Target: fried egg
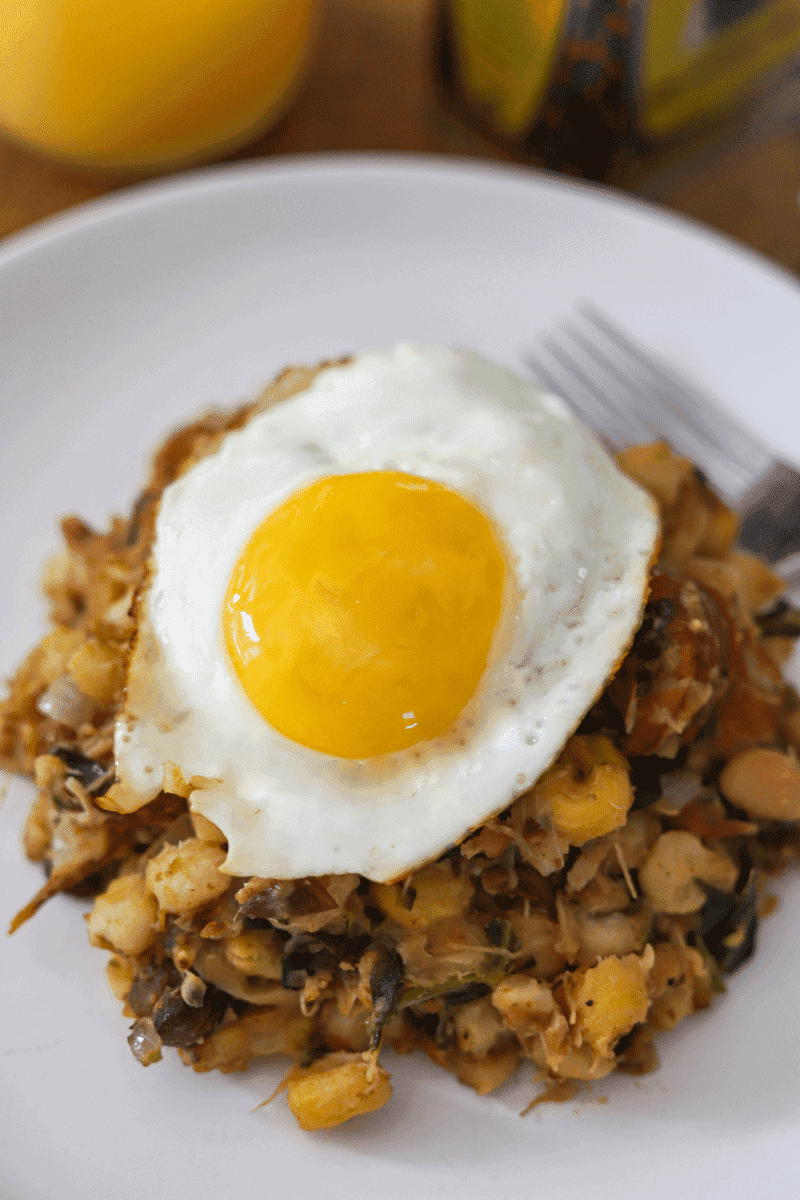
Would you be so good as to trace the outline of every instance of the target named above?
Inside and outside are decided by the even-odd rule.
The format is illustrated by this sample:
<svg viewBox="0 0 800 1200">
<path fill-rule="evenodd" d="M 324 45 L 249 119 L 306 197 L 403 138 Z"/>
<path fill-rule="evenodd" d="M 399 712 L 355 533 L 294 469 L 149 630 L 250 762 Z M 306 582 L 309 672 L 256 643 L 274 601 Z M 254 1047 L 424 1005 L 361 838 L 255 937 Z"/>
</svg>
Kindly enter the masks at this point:
<svg viewBox="0 0 800 1200">
<path fill-rule="evenodd" d="M 305 390 L 253 417 L 164 491 L 157 517 L 148 586 L 141 597 L 125 707 L 115 730 L 120 782 L 145 802 L 165 785 L 165 766 L 191 784 L 190 807 L 218 825 L 228 842 L 225 872 L 283 879 L 354 871 L 380 883 L 400 877 L 457 842 L 531 786 L 551 763 L 620 661 L 640 620 L 659 525 L 651 500 L 622 474 L 562 401 L 469 351 L 404 345 L 321 369 Z"/>
</svg>

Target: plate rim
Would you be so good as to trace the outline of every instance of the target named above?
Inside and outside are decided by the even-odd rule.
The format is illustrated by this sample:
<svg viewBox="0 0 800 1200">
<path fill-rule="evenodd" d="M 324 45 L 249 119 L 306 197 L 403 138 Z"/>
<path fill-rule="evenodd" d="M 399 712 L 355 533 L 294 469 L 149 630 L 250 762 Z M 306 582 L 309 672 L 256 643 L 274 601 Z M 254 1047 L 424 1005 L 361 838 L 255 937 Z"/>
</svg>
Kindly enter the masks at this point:
<svg viewBox="0 0 800 1200">
<path fill-rule="evenodd" d="M 635 208 L 649 217 L 659 228 L 692 234 L 688 242 L 714 247 L 728 260 L 732 251 L 737 262 L 755 266 L 759 275 L 790 283 L 790 290 L 779 290 L 789 303 L 800 298 L 800 283 L 792 275 L 748 247 L 696 221 L 661 206 L 602 185 L 587 184 L 507 164 L 486 164 L 473 160 L 443 160 L 439 155 L 338 154 L 302 155 L 264 161 L 228 164 L 135 185 L 89 201 L 38 223 L 0 245 L 0 285 L 4 284 L 3 267 L 18 267 L 24 273 L 30 264 L 42 262 L 35 255 L 49 253 L 54 246 L 66 245 L 74 235 L 112 227 L 115 222 L 151 209 L 163 213 L 166 207 L 178 206 L 207 189 L 219 194 L 228 190 L 232 193 L 248 181 L 294 179 L 356 178 L 366 170 L 376 178 L 445 178 L 490 185 L 522 183 L 545 188 L 548 194 L 560 192 L 593 194 L 611 212 L 625 214 Z M 285 1141 L 276 1122 L 262 1138 L 263 1151 L 273 1153 L 276 1145 L 288 1156 L 294 1143 L 291 1135 Z M 378 1159 L 381 1169 L 392 1170 L 399 1180 L 413 1179 L 407 1166 L 388 1157 Z M 436 1170 L 431 1173 L 431 1185 L 437 1192 L 450 1168 L 450 1158 L 445 1152 Z M 613 1194 L 604 1173 L 592 1195 L 599 1199 Z M 358 1179 L 357 1168 L 335 1161 L 336 1170 L 347 1170 L 349 1184 Z M 98 959 L 92 977 L 97 993 L 103 993 L 103 979 Z M 510 1185 L 513 1176 L 504 1172 L 500 1180 L 514 1197 L 519 1193 Z M 527 1187 L 537 1179 L 535 1159 L 525 1159 L 531 1173 Z M 767 1137 L 760 1126 L 756 1130 L 757 1145 L 768 1146 Z M 563 1181 L 585 1186 L 585 1176 L 572 1177 L 571 1172 Z M 485 1186 L 490 1177 L 480 1171 L 476 1176 L 479 1188 Z M 112 1001 L 115 1030 L 119 1027 L 118 1006 Z M 306 1143 L 306 1154 L 316 1159 L 313 1143 Z M 192 1079 L 186 1079 L 183 1086 L 184 1094 L 191 1092 Z M 34 1200 L 40 1193 L 26 1188 L 24 1194 Z M 353 1143 L 357 1150 L 361 1143 L 354 1127 Z M 369 1158 L 362 1158 L 358 1167 L 371 1166 Z M 246 1140 L 256 1142 L 256 1135 L 247 1130 Z M 715 1145 L 713 1128 L 708 1133 L 710 1145 Z M 585 1144 L 591 1154 L 591 1135 Z M 120 1040 L 120 1053 L 128 1054 Z M 688 1161 L 695 1163 L 694 1149 Z M 348 1146 L 349 1133 L 341 1142 Z M 75 929 L 71 913 L 70 928 Z"/>
<path fill-rule="evenodd" d="M 329 151 L 286 155 L 223 163 L 138 182 L 84 201 L 28 225 L 0 240 L 0 283 L 5 269 L 76 235 L 144 211 L 176 205 L 205 193 L 218 193 L 253 184 L 295 179 L 359 175 L 417 177 L 469 185 L 493 183 L 565 193 L 573 197 L 582 197 L 616 210 L 627 210 L 691 240 L 696 239 L 770 278 L 800 302 L 800 278 L 793 271 L 732 235 L 719 230 L 700 219 L 609 184 L 574 178 L 523 164 L 477 159 L 468 156 L 390 151 Z"/>
</svg>

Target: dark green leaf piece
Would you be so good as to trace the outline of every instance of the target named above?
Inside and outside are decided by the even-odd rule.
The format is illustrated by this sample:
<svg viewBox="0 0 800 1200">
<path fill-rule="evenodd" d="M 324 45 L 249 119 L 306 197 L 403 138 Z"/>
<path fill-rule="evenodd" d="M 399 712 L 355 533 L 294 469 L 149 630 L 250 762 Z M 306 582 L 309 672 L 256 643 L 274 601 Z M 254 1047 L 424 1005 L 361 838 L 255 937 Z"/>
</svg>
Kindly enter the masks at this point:
<svg viewBox="0 0 800 1200">
<path fill-rule="evenodd" d="M 704 908 L 699 935 L 724 974 L 731 973 L 749 959 L 754 952 L 758 921 L 756 885 L 757 874 L 755 870 L 751 870 L 744 885 L 738 892 L 729 893 L 707 886 L 708 899 Z"/>
<path fill-rule="evenodd" d="M 795 638 L 800 637 L 800 612 L 782 598 L 767 612 L 755 618 L 763 637 L 771 637 L 775 636 Z"/>
</svg>

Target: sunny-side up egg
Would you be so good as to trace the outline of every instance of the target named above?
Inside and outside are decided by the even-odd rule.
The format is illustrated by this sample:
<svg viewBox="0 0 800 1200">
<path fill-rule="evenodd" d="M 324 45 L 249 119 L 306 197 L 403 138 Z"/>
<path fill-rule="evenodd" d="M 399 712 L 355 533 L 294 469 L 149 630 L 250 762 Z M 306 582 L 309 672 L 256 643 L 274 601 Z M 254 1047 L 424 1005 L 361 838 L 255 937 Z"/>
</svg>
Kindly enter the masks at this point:
<svg viewBox="0 0 800 1200">
<path fill-rule="evenodd" d="M 120 781 L 145 801 L 161 790 L 165 763 L 196 783 L 189 806 L 217 824 L 229 840 L 225 870 L 236 875 L 287 878 L 355 871 L 375 881 L 390 881 L 439 854 L 531 786 L 559 751 L 618 663 L 640 619 L 658 528 L 652 503 L 615 465 L 560 400 L 468 351 L 402 346 L 322 369 L 306 390 L 254 417 L 164 491 L 157 520 L 149 584 L 140 602 L 138 638 L 131 662 L 127 706 L 117 726 L 116 751 Z"/>
</svg>

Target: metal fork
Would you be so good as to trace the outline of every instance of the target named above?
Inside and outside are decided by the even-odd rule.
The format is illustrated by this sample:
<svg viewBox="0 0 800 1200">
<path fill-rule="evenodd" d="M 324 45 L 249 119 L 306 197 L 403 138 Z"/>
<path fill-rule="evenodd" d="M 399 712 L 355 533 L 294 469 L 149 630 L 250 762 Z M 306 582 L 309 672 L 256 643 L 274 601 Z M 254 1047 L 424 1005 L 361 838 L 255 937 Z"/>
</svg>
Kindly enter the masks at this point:
<svg viewBox="0 0 800 1200">
<path fill-rule="evenodd" d="M 696 464 L 725 499 L 739 510 L 742 522 L 739 545 L 768 560 L 792 585 L 800 584 L 800 472 L 778 460 L 734 418 L 720 409 L 685 378 L 613 322 L 595 306 L 585 302 L 578 307 L 574 318 L 562 321 L 556 331 L 540 340 L 537 354 L 528 356 L 528 364 L 540 383 L 565 399 L 578 416 L 614 449 L 658 439 L 666 440 L 676 451 Z"/>
</svg>

